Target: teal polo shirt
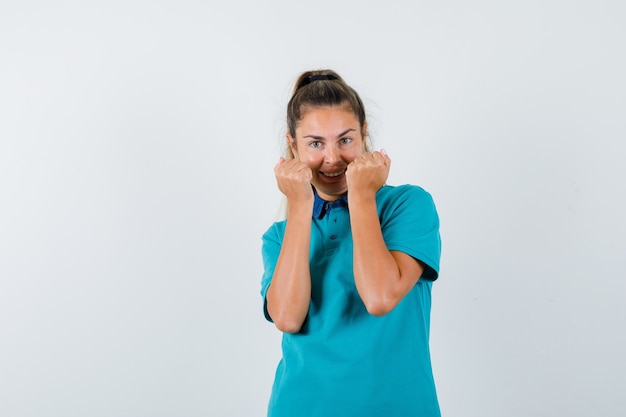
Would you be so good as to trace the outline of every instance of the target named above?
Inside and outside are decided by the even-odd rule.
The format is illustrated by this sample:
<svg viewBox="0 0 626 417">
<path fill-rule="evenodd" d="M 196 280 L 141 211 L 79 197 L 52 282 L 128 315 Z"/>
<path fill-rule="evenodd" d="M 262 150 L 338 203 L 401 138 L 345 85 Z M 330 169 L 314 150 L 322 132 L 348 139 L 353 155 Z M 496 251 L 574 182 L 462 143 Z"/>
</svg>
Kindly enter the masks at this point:
<svg viewBox="0 0 626 417">
<path fill-rule="evenodd" d="M 310 243 L 311 299 L 308 314 L 300 331 L 295 334 L 284 333 L 282 340 L 282 358 L 278 365 L 268 409 L 268 417 L 316 416 L 367 417 L 440 417 L 430 358 L 429 337 L 432 282 L 438 278 L 441 245 L 439 233 L 439 220 L 431 195 L 421 188 L 413 185 L 398 186 L 383 186 L 376 195 L 377 207 L 384 240 L 389 250 L 401 251 L 421 261 L 427 267 L 416 285 L 390 313 L 378 318 L 368 313 L 356 289 L 353 273 L 353 247 L 348 206 L 345 200 L 331 203 L 316 201 Z M 261 294 L 264 300 L 273 275 L 284 235 L 286 220 L 273 224 L 263 236 L 262 252 L 264 269 L 261 285 Z M 265 318 L 272 321 L 265 307 Z"/>
</svg>

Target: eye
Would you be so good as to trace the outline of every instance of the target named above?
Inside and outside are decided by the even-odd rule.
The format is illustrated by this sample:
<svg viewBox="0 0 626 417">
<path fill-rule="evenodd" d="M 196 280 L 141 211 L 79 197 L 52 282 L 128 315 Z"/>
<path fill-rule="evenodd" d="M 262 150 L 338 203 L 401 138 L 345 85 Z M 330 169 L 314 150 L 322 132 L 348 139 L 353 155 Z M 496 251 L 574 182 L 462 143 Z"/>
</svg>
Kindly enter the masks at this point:
<svg viewBox="0 0 626 417">
<path fill-rule="evenodd" d="M 348 137 L 344 138 L 343 138 L 339 141 L 343 144 L 348 144 L 352 142 L 352 139 Z"/>
<path fill-rule="evenodd" d="M 318 148 L 322 146 L 322 142 L 320 141 L 314 141 L 309 144 L 309 146 L 313 148 Z"/>
</svg>

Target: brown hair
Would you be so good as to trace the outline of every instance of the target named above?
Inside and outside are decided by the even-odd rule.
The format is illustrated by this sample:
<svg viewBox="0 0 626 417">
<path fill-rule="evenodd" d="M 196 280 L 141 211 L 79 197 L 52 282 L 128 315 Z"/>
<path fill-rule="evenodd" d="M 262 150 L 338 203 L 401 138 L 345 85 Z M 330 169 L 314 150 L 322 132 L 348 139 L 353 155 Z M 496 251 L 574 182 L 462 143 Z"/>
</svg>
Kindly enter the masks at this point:
<svg viewBox="0 0 626 417">
<path fill-rule="evenodd" d="M 297 126 L 308 109 L 332 106 L 344 106 L 351 109 L 357 118 L 362 132 L 366 123 L 366 116 L 363 103 L 357 92 L 344 81 L 342 77 L 331 69 L 307 71 L 302 73 L 296 81 L 293 93 L 287 107 L 287 126 L 289 134 L 295 139 Z M 293 157 L 290 147 L 286 147 L 287 156 Z M 366 140 L 363 141 L 367 152 L 369 147 Z"/>
</svg>

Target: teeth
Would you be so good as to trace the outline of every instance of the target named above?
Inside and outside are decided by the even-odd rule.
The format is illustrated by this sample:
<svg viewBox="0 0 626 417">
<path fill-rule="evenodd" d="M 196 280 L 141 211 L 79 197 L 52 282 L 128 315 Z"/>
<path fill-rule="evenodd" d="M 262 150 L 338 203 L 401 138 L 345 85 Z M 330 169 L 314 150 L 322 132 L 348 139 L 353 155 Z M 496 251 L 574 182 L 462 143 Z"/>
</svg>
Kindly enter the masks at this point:
<svg viewBox="0 0 626 417">
<path fill-rule="evenodd" d="M 342 171 L 334 173 L 329 173 L 321 172 L 326 176 L 331 177 L 335 177 L 340 175 L 344 172 L 342 169 Z"/>
</svg>

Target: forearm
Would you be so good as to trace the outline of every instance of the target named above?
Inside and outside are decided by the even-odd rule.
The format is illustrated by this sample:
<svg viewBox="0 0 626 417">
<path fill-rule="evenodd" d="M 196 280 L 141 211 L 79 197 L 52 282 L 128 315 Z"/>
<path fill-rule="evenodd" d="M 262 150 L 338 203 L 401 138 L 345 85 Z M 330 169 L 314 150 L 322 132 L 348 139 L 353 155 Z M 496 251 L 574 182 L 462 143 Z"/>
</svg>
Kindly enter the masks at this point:
<svg viewBox="0 0 626 417">
<path fill-rule="evenodd" d="M 267 293 L 267 305 L 268 311 L 277 328 L 284 332 L 294 333 L 299 331 L 307 315 L 311 296 L 311 283 L 309 261 L 311 226 L 311 207 L 305 206 L 290 206 L 288 214 L 285 232 L 281 249 L 274 272 L 272 280 Z"/>
<path fill-rule="evenodd" d="M 375 194 L 362 195 L 356 194 L 350 196 L 350 217 L 353 240 L 353 266 L 355 283 L 360 296 L 369 312 L 374 315 L 384 315 L 393 309 L 406 293 L 411 282 L 409 277 L 403 277 L 399 266 L 393 254 L 388 249 L 383 238 L 380 222 L 378 217 Z"/>
</svg>

